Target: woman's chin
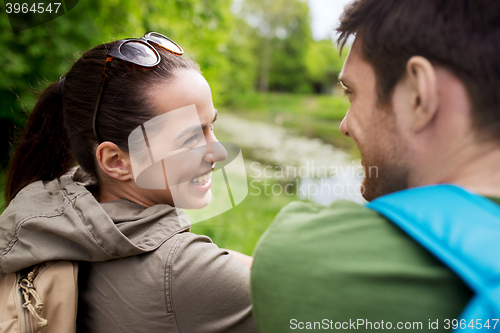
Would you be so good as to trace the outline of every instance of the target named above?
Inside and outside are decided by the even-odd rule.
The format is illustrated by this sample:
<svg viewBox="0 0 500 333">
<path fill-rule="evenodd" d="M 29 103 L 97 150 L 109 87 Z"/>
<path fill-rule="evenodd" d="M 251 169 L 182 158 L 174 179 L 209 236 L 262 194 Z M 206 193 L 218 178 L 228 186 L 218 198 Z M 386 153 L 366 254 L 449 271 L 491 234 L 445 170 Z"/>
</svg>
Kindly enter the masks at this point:
<svg viewBox="0 0 500 333">
<path fill-rule="evenodd" d="M 204 208 L 209 205 L 212 199 L 212 193 L 209 188 L 205 193 L 196 193 L 196 195 L 191 195 L 188 193 L 185 197 L 181 198 L 177 198 L 174 201 L 176 207 L 186 209 L 200 209 Z"/>
</svg>

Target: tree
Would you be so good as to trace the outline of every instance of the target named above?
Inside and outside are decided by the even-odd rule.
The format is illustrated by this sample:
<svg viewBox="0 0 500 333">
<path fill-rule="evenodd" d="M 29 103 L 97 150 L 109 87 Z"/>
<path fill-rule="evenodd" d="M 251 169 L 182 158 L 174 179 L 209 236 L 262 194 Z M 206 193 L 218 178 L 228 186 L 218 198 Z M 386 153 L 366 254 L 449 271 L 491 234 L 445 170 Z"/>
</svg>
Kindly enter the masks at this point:
<svg viewBox="0 0 500 333">
<path fill-rule="evenodd" d="M 313 41 L 308 49 L 306 64 L 308 81 L 312 84 L 316 93 L 331 93 L 332 89 L 338 81 L 338 76 L 340 73 L 348 51 L 348 47 L 346 46 L 341 55 L 339 50 L 334 44 L 332 40 Z"/>
<path fill-rule="evenodd" d="M 259 58 L 259 77 L 258 86 L 259 90 L 264 92 L 269 90 L 270 79 L 273 65 L 281 61 L 292 62 L 296 59 L 300 62 L 301 58 L 300 54 L 301 50 L 306 51 L 308 43 L 311 37 L 309 22 L 309 12 L 307 4 L 301 0 L 245 0 L 242 7 L 241 14 L 255 29 L 257 42 L 256 49 L 256 53 Z M 302 47 L 297 48 L 293 43 L 287 43 L 295 36 L 296 38 L 299 31 L 297 43 Z M 276 58 L 273 53 L 279 46 L 283 51 Z M 302 30 L 306 25 L 310 31 Z M 291 54 L 286 54 L 287 49 L 293 52 Z"/>
<path fill-rule="evenodd" d="M 295 14 L 286 26 L 286 35 L 275 37 L 273 44 L 275 48 L 272 58 L 272 67 L 269 78 L 269 86 L 271 90 L 303 93 L 312 91 L 307 80 L 307 71 L 306 64 L 308 51 L 312 42 L 312 36 L 308 4 L 300 1 L 295 3 Z"/>
</svg>

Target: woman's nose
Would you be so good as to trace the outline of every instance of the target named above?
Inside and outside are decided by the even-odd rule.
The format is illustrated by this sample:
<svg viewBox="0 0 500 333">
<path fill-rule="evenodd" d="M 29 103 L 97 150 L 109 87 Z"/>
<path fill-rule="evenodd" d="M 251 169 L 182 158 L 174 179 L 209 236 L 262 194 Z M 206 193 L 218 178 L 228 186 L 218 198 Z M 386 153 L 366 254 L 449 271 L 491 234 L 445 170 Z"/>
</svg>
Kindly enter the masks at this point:
<svg viewBox="0 0 500 333">
<path fill-rule="evenodd" d="M 206 161 L 212 163 L 225 160 L 228 156 L 227 150 L 225 148 L 219 141 L 210 141 L 212 142 L 207 142 L 208 150 L 207 154 L 205 156 Z"/>
</svg>

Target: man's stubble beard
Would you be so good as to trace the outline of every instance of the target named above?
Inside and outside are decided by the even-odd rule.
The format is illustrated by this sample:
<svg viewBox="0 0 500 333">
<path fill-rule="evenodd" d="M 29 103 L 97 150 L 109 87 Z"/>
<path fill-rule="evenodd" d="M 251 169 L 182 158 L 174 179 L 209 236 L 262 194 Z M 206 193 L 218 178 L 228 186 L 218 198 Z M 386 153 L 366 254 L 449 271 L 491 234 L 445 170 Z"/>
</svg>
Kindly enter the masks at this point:
<svg viewBox="0 0 500 333">
<path fill-rule="evenodd" d="M 382 161 L 376 161 L 369 164 L 365 167 L 365 177 L 362 183 L 362 195 L 367 201 L 371 201 L 381 196 L 409 188 L 408 187 L 408 173 L 405 168 L 398 166 L 390 165 Z"/>
<path fill-rule="evenodd" d="M 384 129 L 377 128 L 372 134 L 372 137 L 378 139 L 372 141 L 371 146 L 359 148 L 362 156 L 365 173 L 365 177 L 362 183 L 362 195 L 367 201 L 371 201 L 381 196 L 409 188 L 408 187 L 409 171 L 406 163 L 408 151 L 405 141 L 397 129 L 394 123 L 394 119 L 387 119 L 386 123 L 388 128 Z M 392 118 L 392 116 L 387 117 Z"/>
</svg>

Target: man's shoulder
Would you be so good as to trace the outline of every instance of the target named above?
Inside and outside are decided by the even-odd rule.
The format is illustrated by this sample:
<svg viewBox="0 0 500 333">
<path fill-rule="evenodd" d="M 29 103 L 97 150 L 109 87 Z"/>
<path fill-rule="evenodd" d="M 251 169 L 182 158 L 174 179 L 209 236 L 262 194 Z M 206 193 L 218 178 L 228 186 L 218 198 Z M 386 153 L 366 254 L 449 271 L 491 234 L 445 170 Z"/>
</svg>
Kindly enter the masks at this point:
<svg viewBox="0 0 500 333">
<path fill-rule="evenodd" d="M 369 209 L 364 205 L 352 201 L 344 200 L 338 200 L 327 206 L 309 202 L 296 201 L 292 202 L 283 208 L 276 217 L 276 221 L 280 222 L 280 218 L 284 215 L 292 215 L 296 214 L 300 217 L 307 217 L 312 220 L 322 219 L 326 217 L 342 217 L 340 216 L 349 217 L 353 216 L 362 217 L 381 217 Z"/>
<path fill-rule="evenodd" d="M 326 318 L 343 321 L 362 317 L 371 320 L 413 321 L 426 321 L 430 318 L 456 318 L 470 298 L 470 292 L 459 278 L 416 242 L 384 217 L 364 206 L 353 202 L 338 201 L 327 207 L 306 203 L 292 203 L 283 209 L 261 239 L 254 254 L 254 261 L 251 272 L 251 291 L 256 321 L 261 332 L 282 332 L 291 327 L 291 319 L 302 321 L 320 321 Z"/>
<path fill-rule="evenodd" d="M 262 247 L 282 248 L 288 245 L 293 246 L 305 251 L 318 249 L 318 244 L 325 242 L 328 247 L 337 246 L 354 246 L 358 244 L 378 246 L 375 243 L 386 242 L 386 237 L 391 237 L 397 239 L 401 237 L 409 238 L 383 216 L 361 204 L 344 200 L 339 200 L 327 206 L 303 202 L 293 202 L 282 209 L 261 239 L 257 247 L 256 256 L 265 251 Z"/>
<path fill-rule="evenodd" d="M 324 206 L 312 203 L 298 202 L 291 203 L 282 209 L 258 243 L 254 255 L 255 259 L 252 271 L 259 271 L 261 265 L 265 266 L 273 262 L 292 261 L 296 264 L 301 260 L 305 260 L 312 265 L 320 265 L 324 271 L 327 266 L 334 271 L 341 265 L 348 264 L 367 265 L 371 266 L 377 262 L 381 268 L 389 262 L 393 265 L 442 266 L 431 254 L 393 223 L 375 211 L 368 208 L 364 205 L 346 200 L 339 200 L 328 206 Z"/>
</svg>

